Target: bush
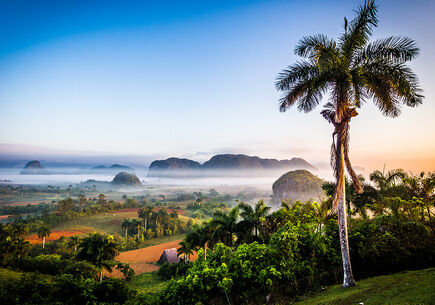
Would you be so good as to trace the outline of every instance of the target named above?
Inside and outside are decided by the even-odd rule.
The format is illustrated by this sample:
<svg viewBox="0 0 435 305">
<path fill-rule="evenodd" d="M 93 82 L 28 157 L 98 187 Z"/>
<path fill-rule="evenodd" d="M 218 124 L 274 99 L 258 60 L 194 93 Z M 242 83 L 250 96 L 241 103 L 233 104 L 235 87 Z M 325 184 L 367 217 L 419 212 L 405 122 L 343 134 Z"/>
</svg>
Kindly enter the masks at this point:
<svg viewBox="0 0 435 305">
<path fill-rule="evenodd" d="M 18 265 L 22 270 L 34 272 L 37 271 L 41 273 L 53 275 L 57 275 L 61 273 L 63 269 L 68 265 L 68 261 L 60 259 L 60 255 L 54 254 L 49 254 L 47 255 L 43 254 L 35 257 L 27 257 L 21 260 Z"/>
<path fill-rule="evenodd" d="M 171 264 L 164 262 L 160 267 L 157 273 L 163 280 L 169 280 L 174 277 L 177 277 L 184 276 L 191 265 L 191 263 L 185 263 L 183 262 Z"/>
<path fill-rule="evenodd" d="M 64 271 L 64 273 L 74 275 L 72 276 L 79 277 L 96 279 L 98 276 L 98 270 L 95 266 L 88 262 L 84 261 L 76 261 L 78 262 L 73 262 L 66 267 Z"/>
<path fill-rule="evenodd" d="M 109 278 L 96 285 L 94 292 L 95 296 L 99 302 L 104 302 L 113 304 L 117 303 L 118 304 L 124 304 L 130 298 L 134 295 L 134 291 L 130 290 L 125 282 L 121 279 Z"/>
</svg>

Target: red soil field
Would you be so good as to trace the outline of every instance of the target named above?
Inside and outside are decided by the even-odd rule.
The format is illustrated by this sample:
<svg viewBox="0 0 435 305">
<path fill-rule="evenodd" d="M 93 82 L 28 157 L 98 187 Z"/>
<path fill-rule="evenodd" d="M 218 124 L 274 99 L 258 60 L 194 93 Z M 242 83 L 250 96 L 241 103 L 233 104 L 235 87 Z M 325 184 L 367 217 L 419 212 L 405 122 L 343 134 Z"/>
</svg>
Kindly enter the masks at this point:
<svg viewBox="0 0 435 305">
<path fill-rule="evenodd" d="M 89 231 L 88 230 L 84 230 L 80 231 L 76 230 L 77 231 L 53 231 L 50 235 L 50 236 L 46 238 L 46 242 L 51 241 L 57 240 L 58 239 L 62 236 L 66 237 L 70 237 L 75 235 L 79 235 L 89 233 Z M 26 237 L 27 242 L 28 241 L 32 244 L 38 244 L 42 243 L 42 239 L 38 237 L 37 233 L 32 235 Z"/>
<path fill-rule="evenodd" d="M 159 267 L 156 263 L 162 254 L 165 249 L 175 248 L 179 248 L 179 243 L 183 240 L 178 240 L 160 244 L 140 249 L 123 252 L 118 255 L 115 259 L 116 260 L 123 263 L 129 263 L 130 267 L 133 268 L 136 274 L 139 274 L 147 272 L 151 272 L 159 269 Z M 121 276 L 117 270 L 114 270 L 111 275 L 117 277 Z M 190 256 L 192 260 L 196 258 L 196 252 L 195 255 Z"/>
</svg>

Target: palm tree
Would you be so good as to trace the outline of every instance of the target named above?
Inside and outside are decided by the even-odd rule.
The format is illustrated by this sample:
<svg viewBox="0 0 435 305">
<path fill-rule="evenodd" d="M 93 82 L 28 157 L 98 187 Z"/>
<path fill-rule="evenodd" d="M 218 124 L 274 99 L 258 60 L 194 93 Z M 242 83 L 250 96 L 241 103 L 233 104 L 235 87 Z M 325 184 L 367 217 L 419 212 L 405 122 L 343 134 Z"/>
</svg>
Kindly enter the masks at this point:
<svg viewBox="0 0 435 305">
<path fill-rule="evenodd" d="M 143 220 L 143 224 L 145 231 L 146 229 L 146 220 L 147 218 L 145 208 L 141 208 L 139 209 L 137 214 L 139 218 Z"/>
<path fill-rule="evenodd" d="M 78 247 L 81 241 L 80 237 L 77 235 L 75 235 L 70 237 L 70 241 L 69 243 L 71 247 L 74 247 L 74 252 L 78 251 L 77 250 L 77 246 Z"/>
<path fill-rule="evenodd" d="M 128 238 L 128 231 L 132 225 L 132 223 L 130 219 L 123 219 L 122 224 L 121 222 L 121 227 L 124 231 L 125 229 L 125 237 Z"/>
<path fill-rule="evenodd" d="M 369 179 L 370 177 L 370 181 L 374 182 L 378 188 L 381 193 L 381 194 L 385 194 L 388 190 L 404 180 L 407 176 L 407 174 L 401 169 L 394 169 L 396 170 L 391 170 L 386 173 L 385 174 L 385 170 L 381 172 L 381 171 L 377 170 L 370 174 Z"/>
<path fill-rule="evenodd" d="M 148 205 L 143 209 L 145 209 L 145 213 L 144 211 L 146 223 L 145 224 L 145 229 L 146 231 L 147 227 L 148 224 L 153 211 L 153 207 L 149 205 Z"/>
<path fill-rule="evenodd" d="M 435 173 L 431 173 L 427 174 L 424 172 L 422 172 L 418 175 L 413 175 L 407 176 L 402 180 L 405 186 L 410 198 L 415 197 L 420 198 L 424 201 L 429 220 L 431 220 L 433 212 L 431 211 L 435 205 Z"/>
<path fill-rule="evenodd" d="M 131 223 L 132 227 L 135 227 L 137 230 L 137 238 L 139 238 L 141 230 L 140 229 L 142 225 L 141 222 L 135 219 L 133 219 Z"/>
<path fill-rule="evenodd" d="M 49 228 L 45 226 L 41 226 L 38 230 L 38 232 L 37 233 L 39 238 L 42 238 L 43 242 L 43 250 L 45 247 L 45 243 L 46 237 L 49 237 L 51 233 L 51 232 Z"/>
<path fill-rule="evenodd" d="M 85 204 L 87 203 L 87 199 L 85 195 L 83 194 L 81 194 L 78 196 L 80 208 L 82 209 Z"/>
<path fill-rule="evenodd" d="M 242 233 L 246 232 L 250 235 L 246 237 L 249 240 L 252 235 L 252 231 L 254 234 L 254 239 L 258 241 L 258 232 L 260 229 L 262 224 L 269 212 L 271 208 L 266 205 L 261 199 L 255 206 L 254 209 L 251 205 L 241 202 L 238 206 L 240 210 L 240 215 L 242 219 L 238 224 L 240 228 L 239 232 Z"/>
<path fill-rule="evenodd" d="M 118 247 L 114 240 L 112 236 L 107 236 L 97 233 L 93 233 L 83 239 L 80 245 L 81 249 L 77 255 L 77 258 L 88 261 L 94 265 L 99 269 L 100 273 L 99 278 L 101 283 L 102 279 L 102 274 L 103 268 L 110 272 L 112 269 L 112 262 L 115 256 L 119 254 Z"/>
<path fill-rule="evenodd" d="M 190 254 L 191 256 L 194 252 L 194 250 L 192 246 L 189 242 L 185 241 L 182 241 L 178 244 L 180 244 L 180 246 L 177 250 L 178 257 L 179 256 L 184 254 L 185 262 L 190 262 Z"/>
<path fill-rule="evenodd" d="M 233 239 L 234 235 L 237 231 L 237 222 L 239 214 L 239 207 L 234 207 L 227 213 L 218 210 L 213 213 L 213 219 L 210 224 L 214 227 L 214 233 L 213 231 L 214 238 L 222 242 L 228 246 L 233 247 Z"/>
<path fill-rule="evenodd" d="M 193 250 L 197 250 L 201 247 L 204 251 L 205 257 L 206 260 L 207 250 L 207 242 L 208 244 L 211 238 L 210 225 L 210 224 L 206 222 L 201 225 L 196 225 L 198 224 L 193 225 L 192 229 L 187 235 L 185 239 L 186 243 L 190 244 Z"/>
<path fill-rule="evenodd" d="M 377 7 L 373 0 L 367 0 L 356 12 L 356 16 L 351 22 L 344 18 L 344 31 L 337 41 L 320 34 L 302 38 L 295 49 L 295 54 L 306 58 L 290 66 L 279 74 L 276 81 L 276 89 L 285 93 L 280 102 L 280 111 L 284 112 L 296 103 L 299 111 L 309 112 L 317 106 L 326 92 L 330 91 L 330 99 L 322 113 L 323 117 L 334 126 L 333 141 L 331 152 L 331 162 L 336 178 L 336 186 L 332 206 L 337 209 L 341 250 L 342 254 L 344 275 L 343 287 L 353 286 L 355 284 L 352 273 L 347 234 L 347 218 L 345 206 L 345 166 L 358 192 L 363 192 L 360 183 L 352 167 L 348 153 L 349 149 L 349 125 L 352 118 L 358 115 L 357 109 L 368 99 L 372 99 L 374 103 L 385 116 L 394 117 L 399 116 L 401 103 L 413 107 L 422 103 L 423 99 L 417 77 L 406 64 L 418 55 L 419 49 L 411 38 L 403 37 L 390 37 L 369 42 L 373 29 L 377 24 Z"/>
</svg>

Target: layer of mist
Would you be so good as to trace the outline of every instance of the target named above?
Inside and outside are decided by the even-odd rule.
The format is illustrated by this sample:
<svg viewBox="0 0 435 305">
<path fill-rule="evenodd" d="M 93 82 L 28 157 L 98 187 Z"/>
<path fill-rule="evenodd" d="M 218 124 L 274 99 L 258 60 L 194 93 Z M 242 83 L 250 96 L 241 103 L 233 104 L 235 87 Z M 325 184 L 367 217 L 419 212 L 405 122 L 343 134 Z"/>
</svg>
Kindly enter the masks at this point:
<svg viewBox="0 0 435 305">
<path fill-rule="evenodd" d="M 145 187 L 152 185 L 196 186 L 252 186 L 258 188 L 270 190 L 273 183 L 280 177 L 288 171 L 284 170 L 218 170 L 213 170 L 201 172 L 201 174 L 195 173 L 191 175 L 184 173 L 180 176 L 162 177 L 147 177 L 148 169 L 135 168 L 135 173 Z M 117 173 L 115 172 L 93 172 L 88 170 L 84 172 L 79 168 L 48 168 L 50 174 L 38 175 L 20 175 L 21 169 L 12 168 L 14 169 L 0 169 L 0 183 L 15 184 L 27 184 L 60 185 L 75 184 L 92 180 L 104 182 L 111 182 Z M 323 179 L 328 180 L 332 180 L 331 171 L 321 171 L 312 173 Z"/>
</svg>

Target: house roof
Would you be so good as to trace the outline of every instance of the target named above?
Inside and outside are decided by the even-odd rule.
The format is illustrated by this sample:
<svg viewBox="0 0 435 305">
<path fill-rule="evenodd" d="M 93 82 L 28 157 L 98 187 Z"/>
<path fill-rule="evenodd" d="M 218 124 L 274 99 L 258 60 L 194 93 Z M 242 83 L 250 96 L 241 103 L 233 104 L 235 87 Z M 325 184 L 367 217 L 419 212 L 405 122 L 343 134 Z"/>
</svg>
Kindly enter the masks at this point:
<svg viewBox="0 0 435 305">
<path fill-rule="evenodd" d="M 180 262 L 180 259 L 177 254 L 177 250 L 176 248 L 172 248 L 170 249 L 165 249 L 162 254 L 159 260 L 158 261 L 159 264 L 163 264 L 163 263 L 167 262 L 171 264 Z"/>
</svg>

